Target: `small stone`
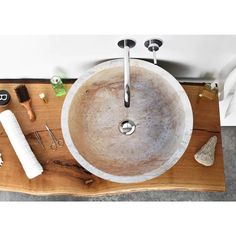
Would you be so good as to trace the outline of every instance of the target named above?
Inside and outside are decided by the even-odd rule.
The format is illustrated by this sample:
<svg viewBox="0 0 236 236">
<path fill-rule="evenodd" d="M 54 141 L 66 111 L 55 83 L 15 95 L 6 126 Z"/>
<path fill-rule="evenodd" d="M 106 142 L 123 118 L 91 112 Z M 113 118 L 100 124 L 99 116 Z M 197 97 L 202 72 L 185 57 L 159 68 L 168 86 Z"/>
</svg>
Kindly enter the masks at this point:
<svg viewBox="0 0 236 236">
<path fill-rule="evenodd" d="M 84 183 L 87 185 L 93 183 L 93 179 L 87 179 L 89 180 L 85 180 Z"/>
<path fill-rule="evenodd" d="M 212 136 L 205 145 L 203 145 L 201 149 L 194 155 L 195 160 L 199 163 L 205 166 L 212 166 L 214 164 L 215 154 L 215 149 L 217 141 L 217 137 L 216 136 Z"/>
</svg>

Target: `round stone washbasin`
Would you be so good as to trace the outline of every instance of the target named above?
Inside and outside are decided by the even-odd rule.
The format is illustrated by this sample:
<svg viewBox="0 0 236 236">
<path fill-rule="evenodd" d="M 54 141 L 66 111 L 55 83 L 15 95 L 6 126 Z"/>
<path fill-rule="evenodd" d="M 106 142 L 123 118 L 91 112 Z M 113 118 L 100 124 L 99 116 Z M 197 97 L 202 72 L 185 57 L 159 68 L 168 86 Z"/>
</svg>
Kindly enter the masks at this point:
<svg viewBox="0 0 236 236">
<path fill-rule="evenodd" d="M 131 59 L 130 62 L 131 84 L 131 101 L 129 109 L 124 106 L 123 71 L 123 60 L 118 59 L 105 62 L 92 68 L 82 75 L 79 78 L 73 85 L 66 96 L 62 111 L 62 129 L 64 138 L 69 150 L 80 165 L 95 175 L 114 182 L 125 183 L 141 182 L 158 176 L 162 174 L 174 165 L 180 159 L 187 147 L 191 136 L 193 123 L 192 110 L 188 97 L 182 87 L 175 78 L 162 68 L 144 61 Z"/>
</svg>

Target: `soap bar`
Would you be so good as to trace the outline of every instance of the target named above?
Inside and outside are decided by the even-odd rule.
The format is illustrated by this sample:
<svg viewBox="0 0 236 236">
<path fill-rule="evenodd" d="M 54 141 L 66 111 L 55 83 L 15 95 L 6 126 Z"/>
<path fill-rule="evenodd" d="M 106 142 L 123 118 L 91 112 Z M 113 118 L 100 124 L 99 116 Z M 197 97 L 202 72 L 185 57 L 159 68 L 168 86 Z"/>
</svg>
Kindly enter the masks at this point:
<svg viewBox="0 0 236 236">
<path fill-rule="evenodd" d="M 214 164 L 215 154 L 215 149 L 217 141 L 217 137 L 216 136 L 212 136 L 205 145 L 203 145 L 201 149 L 194 155 L 196 161 L 201 164 L 205 166 L 212 166 Z"/>
</svg>

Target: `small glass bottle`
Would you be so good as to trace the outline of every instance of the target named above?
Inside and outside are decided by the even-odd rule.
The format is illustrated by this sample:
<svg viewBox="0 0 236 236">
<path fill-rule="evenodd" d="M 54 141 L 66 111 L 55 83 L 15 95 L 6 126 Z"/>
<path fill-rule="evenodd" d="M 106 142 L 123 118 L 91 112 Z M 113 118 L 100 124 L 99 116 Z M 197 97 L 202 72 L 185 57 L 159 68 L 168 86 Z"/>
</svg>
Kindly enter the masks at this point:
<svg viewBox="0 0 236 236">
<path fill-rule="evenodd" d="M 50 81 L 55 92 L 56 96 L 61 96 L 66 95 L 66 91 L 64 87 L 63 83 L 60 77 L 58 76 L 53 76 Z"/>
</svg>

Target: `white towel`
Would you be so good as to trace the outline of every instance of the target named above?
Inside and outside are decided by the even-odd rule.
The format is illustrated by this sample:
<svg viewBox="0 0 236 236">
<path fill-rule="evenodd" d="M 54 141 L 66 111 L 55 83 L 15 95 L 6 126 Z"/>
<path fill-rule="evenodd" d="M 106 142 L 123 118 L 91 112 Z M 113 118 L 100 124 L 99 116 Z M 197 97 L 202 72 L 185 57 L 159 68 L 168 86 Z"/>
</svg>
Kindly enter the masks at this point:
<svg viewBox="0 0 236 236">
<path fill-rule="evenodd" d="M 29 145 L 24 135 L 14 114 L 9 110 L 6 110 L 0 113 L 0 121 L 18 157 L 27 176 L 30 179 L 34 178 L 43 173 L 43 169 L 42 167 L 36 158 Z"/>
</svg>

